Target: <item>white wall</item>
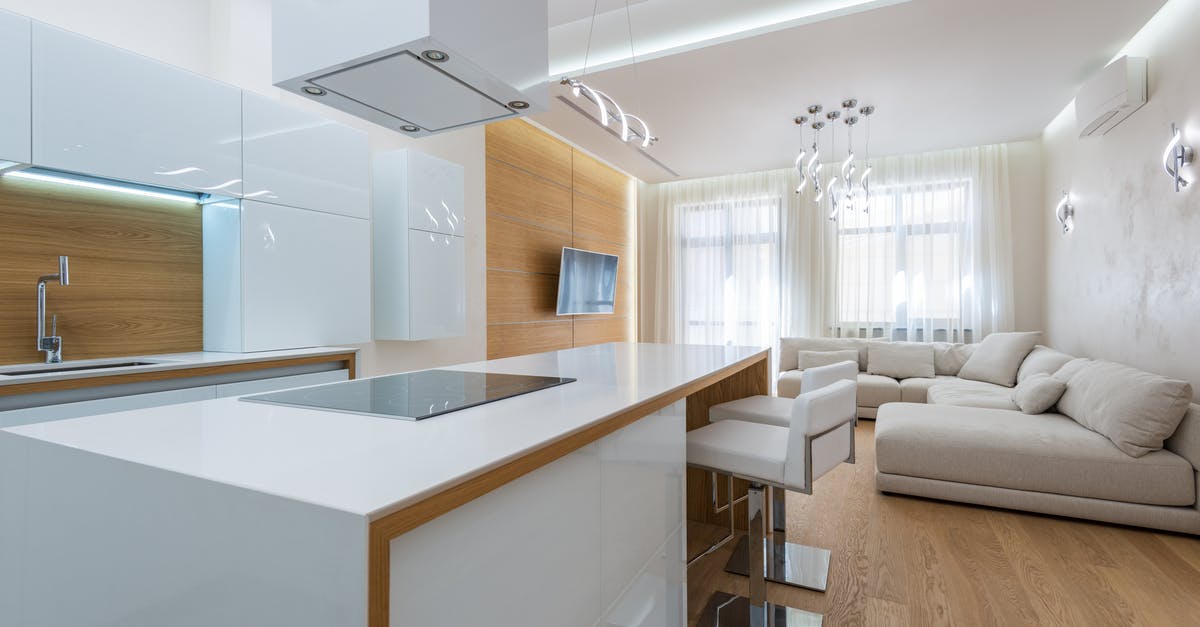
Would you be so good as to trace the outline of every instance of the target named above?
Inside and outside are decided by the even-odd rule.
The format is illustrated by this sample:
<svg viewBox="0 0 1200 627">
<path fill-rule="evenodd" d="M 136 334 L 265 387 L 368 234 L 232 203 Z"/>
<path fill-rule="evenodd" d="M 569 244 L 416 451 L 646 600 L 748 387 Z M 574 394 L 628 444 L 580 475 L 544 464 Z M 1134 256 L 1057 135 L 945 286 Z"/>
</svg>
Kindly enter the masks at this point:
<svg viewBox="0 0 1200 627">
<path fill-rule="evenodd" d="M 1200 394 L 1200 279 L 1200 168 L 1194 165 L 1184 171 L 1196 184 L 1176 194 L 1160 164 L 1172 121 L 1181 125 L 1188 143 L 1200 149 L 1200 83 L 1195 70 L 1200 54 L 1200 0 L 1171 0 L 1130 42 L 1122 53 L 1149 58 L 1149 103 L 1103 137 L 1079 139 L 1073 107 L 1069 107 L 1046 128 L 1043 137 L 1046 167 L 1042 227 L 1046 237 L 1046 317 L 1050 343 L 1073 354 L 1117 361 L 1191 382 Z M 1076 209 L 1076 231 L 1065 237 L 1059 236 L 1051 211 L 1063 189 L 1070 189 Z"/>
<path fill-rule="evenodd" d="M 1045 240 L 1043 196 L 1043 148 L 1040 139 L 1008 143 L 1013 270 L 1014 314 L 1015 330 L 1043 330 L 1045 326 L 1045 255 L 1044 250 Z"/>
<path fill-rule="evenodd" d="M 460 338 L 414 342 L 376 342 L 362 346 L 361 375 L 371 375 L 486 359 L 484 132 L 481 126 L 417 140 L 281 91 L 271 85 L 271 45 L 270 0 L 114 0 L 100 3 L 91 0 L 0 0 L 0 7 L 195 71 L 321 114 L 368 132 L 372 152 L 410 147 L 464 165 L 466 182 L 467 334 Z"/>
</svg>

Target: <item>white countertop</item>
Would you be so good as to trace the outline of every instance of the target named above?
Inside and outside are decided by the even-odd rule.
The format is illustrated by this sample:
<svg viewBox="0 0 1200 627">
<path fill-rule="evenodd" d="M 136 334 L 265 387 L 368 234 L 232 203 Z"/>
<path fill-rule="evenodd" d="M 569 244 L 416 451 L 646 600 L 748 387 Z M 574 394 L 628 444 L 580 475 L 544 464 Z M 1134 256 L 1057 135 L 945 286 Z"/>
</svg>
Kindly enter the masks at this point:
<svg viewBox="0 0 1200 627">
<path fill-rule="evenodd" d="M 538 447 L 603 420 L 635 404 L 675 390 L 715 372 L 765 352 L 766 348 L 641 344 L 608 344 L 460 365 L 451 369 L 572 377 L 576 382 L 418 421 L 399 420 L 222 399 L 13 427 L 3 431 L 85 451 L 373 518 L 381 516 L 500 465 Z"/>
<path fill-rule="evenodd" d="M 70 360 L 61 364 L 38 363 L 0 366 L 0 386 L 78 379 L 135 373 L 186 369 L 208 366 L 228 365 L 281 359 L 338 354 L 357 351 L 359 349 L 342 347 L 317 347 L 309 348 L 249 353 L 205 352 L 148 355 L 88 360 Z M 5 376 L 6 372 L 61 366 L 68 367 L 84 367 L 119 362 L 150 362 L 146 365 L 82 370 L 11 376 Z"/>
</svg>

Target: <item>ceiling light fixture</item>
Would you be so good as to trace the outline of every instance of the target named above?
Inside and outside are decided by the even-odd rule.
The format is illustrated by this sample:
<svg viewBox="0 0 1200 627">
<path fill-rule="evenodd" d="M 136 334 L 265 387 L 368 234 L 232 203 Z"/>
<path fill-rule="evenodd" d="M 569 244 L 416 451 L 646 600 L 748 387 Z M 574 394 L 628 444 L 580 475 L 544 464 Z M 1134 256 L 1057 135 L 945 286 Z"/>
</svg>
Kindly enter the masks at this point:
<svg viewBox="0 0 1200 627">
<path fill-rule="evenodd" d="M 825 121 L 820 121 L 818 116 L 824 109 L 822 105 L 812 105 L 807 108 L 807 115 L 800 115 L 793 118 L 793 123 L 801 127 L 801 150 L 793 162 L 800 178 L 799 183 L 795 189 L 796 193 L 803 193 L 811 184 L 813 191 L 813 202 L 819 205 L 828 198 L 830 205 L 829 219 L 836 220 L 841 213 L 844 204 L 853 205 L 861 196 L 863 212 L 868 212 L 870 207 L 870 177 L 872 170 L 869 160 L 870 117 L 875 113 L 875 107 L 869 105 L 858 108 L 858 99 L 848 98 L 840 102 L 840 110 L 833 110 L 824 114 Z M 823 165 L 820 160 L 820 131 L 828 124 L 835 130 L 838 119 L 842 121 L 846 128 L 847 145 L 845 158 L 841 160 L 840 166 L 823 186 L 820 175 Z M 866 135 L 863 152 L 867 158 L 858 160 L 854 148 L 853 128 L 861 122 L 866 124 Z M 814 130 L 811 155 L 804 147 L 803 133 L 805 124 Z M 830 154 L 838 154 L 836 132 L 830 132 Z M 806 166 L 803 160 L 809 159 Z"/>
<path fill-rule="evenodd" d="M 401 125 L 400 129 L 405 132 L 414 133 L 419 131 L 421 129 L 417 126 L 411 124 Z"/>
<path fill-rule="evenodd" d="M 651 133 L 646 122 L 638 116 L 626 113 L 616 101 L 605 93 L 590 87 L 577 79 L 564 76 L 559 83 L 570 88 L 573 96 L 577 98 L 585 97 L 597 106 L 601 125 L 607 128 L 614 119 L 620 123 L 620 137 L 623 142 L 639 141 L 641 148 L 646 148 L 657 142 L 658 138 Z M 636 57 L 634 49 L 629 2 L 626 0 L 626 16 L 629 39 L 631 64 L 634 68 L 636 82 Z M 590 52 L 592 35 L 597 18 L 598 1 L 594 6 L 585 55 L 583 75 L 587 74 L 587 57 Z"/>
<path fill-rule="evenodd" d="M 1172 122 L 1171 127 L 1171 139 L 1163 153 L 1162 162 L 1165 171 L 1173 180 L 1176 193 L 1188 186 L 1189 182 L 1182 178 L 1182 168 L 1193 161 L 1193 148 L 1182 144 L 1182 131 Z"/>
<path fill-rule="evenodd" d="M 512 109 L 519 110 L 523 110 L 529 108 L 529 103 L 525 101 L 519 100 L 513 100 L 508 103 L 507 106 Z"/>
<path fill-rule="evenodd" d="M 421 56 L 427 60 L 433 62 L 441 63 L 448 60 L 448 54 L 439 50 L 432 50 L 426 50 L 421 53 Z"/>
<path fill-rule="evenodd" d="M 327 91 L 321 88 L 313 86 L 303 86 L 302 91 L 309 95 L 318 96 L 322 96 L 326 95 Z"/>
</svg>

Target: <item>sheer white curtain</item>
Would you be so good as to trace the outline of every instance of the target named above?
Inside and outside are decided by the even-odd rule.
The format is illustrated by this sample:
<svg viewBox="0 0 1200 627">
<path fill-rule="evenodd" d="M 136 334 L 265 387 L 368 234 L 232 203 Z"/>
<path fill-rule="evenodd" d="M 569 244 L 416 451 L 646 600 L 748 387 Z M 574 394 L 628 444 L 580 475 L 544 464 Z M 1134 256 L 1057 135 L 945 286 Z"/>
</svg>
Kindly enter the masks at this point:
<svg viewBox="0 0 1200 627">
<path fill-rule="evenodd" d="M 835 257 L 836 281 L 825 287 L 834 304 L 830 335 L 921 341 L 978 341 L 991 332 L 1013 327 L 1011 242 L 1008 193 L 1007 151 L 1005 145 L 974 148 L 881 159 L 873 162 L 872 189 L 869 211 L 862 211 L 862 203 L 842 209 L 835 227 L 826 233 Z"/>
<path fill-rule="evenodd" d="M 794 193 L 799 178 L 793 168 L 642 186 L 639 191 L 639 337 L 643 341 L 774 346 L 780 336 L 884 336 L 899 339 L 977 341 L 990 332 L 1013 327 L 1011 242 L 1008 193 L 1007 149 L 1003 146 L 983 147 L 873 160 L 871 211 L 844 207 L 837 222 L 828 219 L 829 207 L 814 205 L 811 184 L 803 195 Z"/>
<path fill-rule="evenodd" d="M 793 191 L 798 181 L 794 169 L 777 170 L 643 186 L 639 191 L 640 212 L 639 239 L 642 279 L 639 283 L 639 335 L 645 341 L 773 346 L 781 335 L 818 335 L 829 326 L 825 293 L 832 276 L 827 243 L 821 232 L 827 222 L 817 209 Z"/>
</svg>

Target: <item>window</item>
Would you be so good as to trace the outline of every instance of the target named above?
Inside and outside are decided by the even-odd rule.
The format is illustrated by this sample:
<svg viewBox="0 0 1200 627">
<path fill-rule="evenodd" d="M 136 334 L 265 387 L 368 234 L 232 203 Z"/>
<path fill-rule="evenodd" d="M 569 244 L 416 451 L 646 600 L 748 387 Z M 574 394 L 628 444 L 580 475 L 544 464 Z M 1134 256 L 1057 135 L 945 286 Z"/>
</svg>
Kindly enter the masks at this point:
<svg viewBox="0 0 1200 627">
<path fill-rule="evenodd" d="M 970 180 L 951 180 L 873 189 L 870 211 L 844 211 L 837 230 L 838 267 L 836 335 L 931 341 L 971 341 L 970 330 L 963 328 L 964 306 L 971 298 L 972 281 L 968 256 Z"/>
<path fill-rule="evenodd" d="M 680 264 L 680 320 L 682 327 L 676 335 L 685 343 L 704 344 L 772 346 L 779 338 L 780 282 L 780 208 L 782 203 L 779 197 L 759 198 L 677 205 L 681 251 Z"/>
</svg>

